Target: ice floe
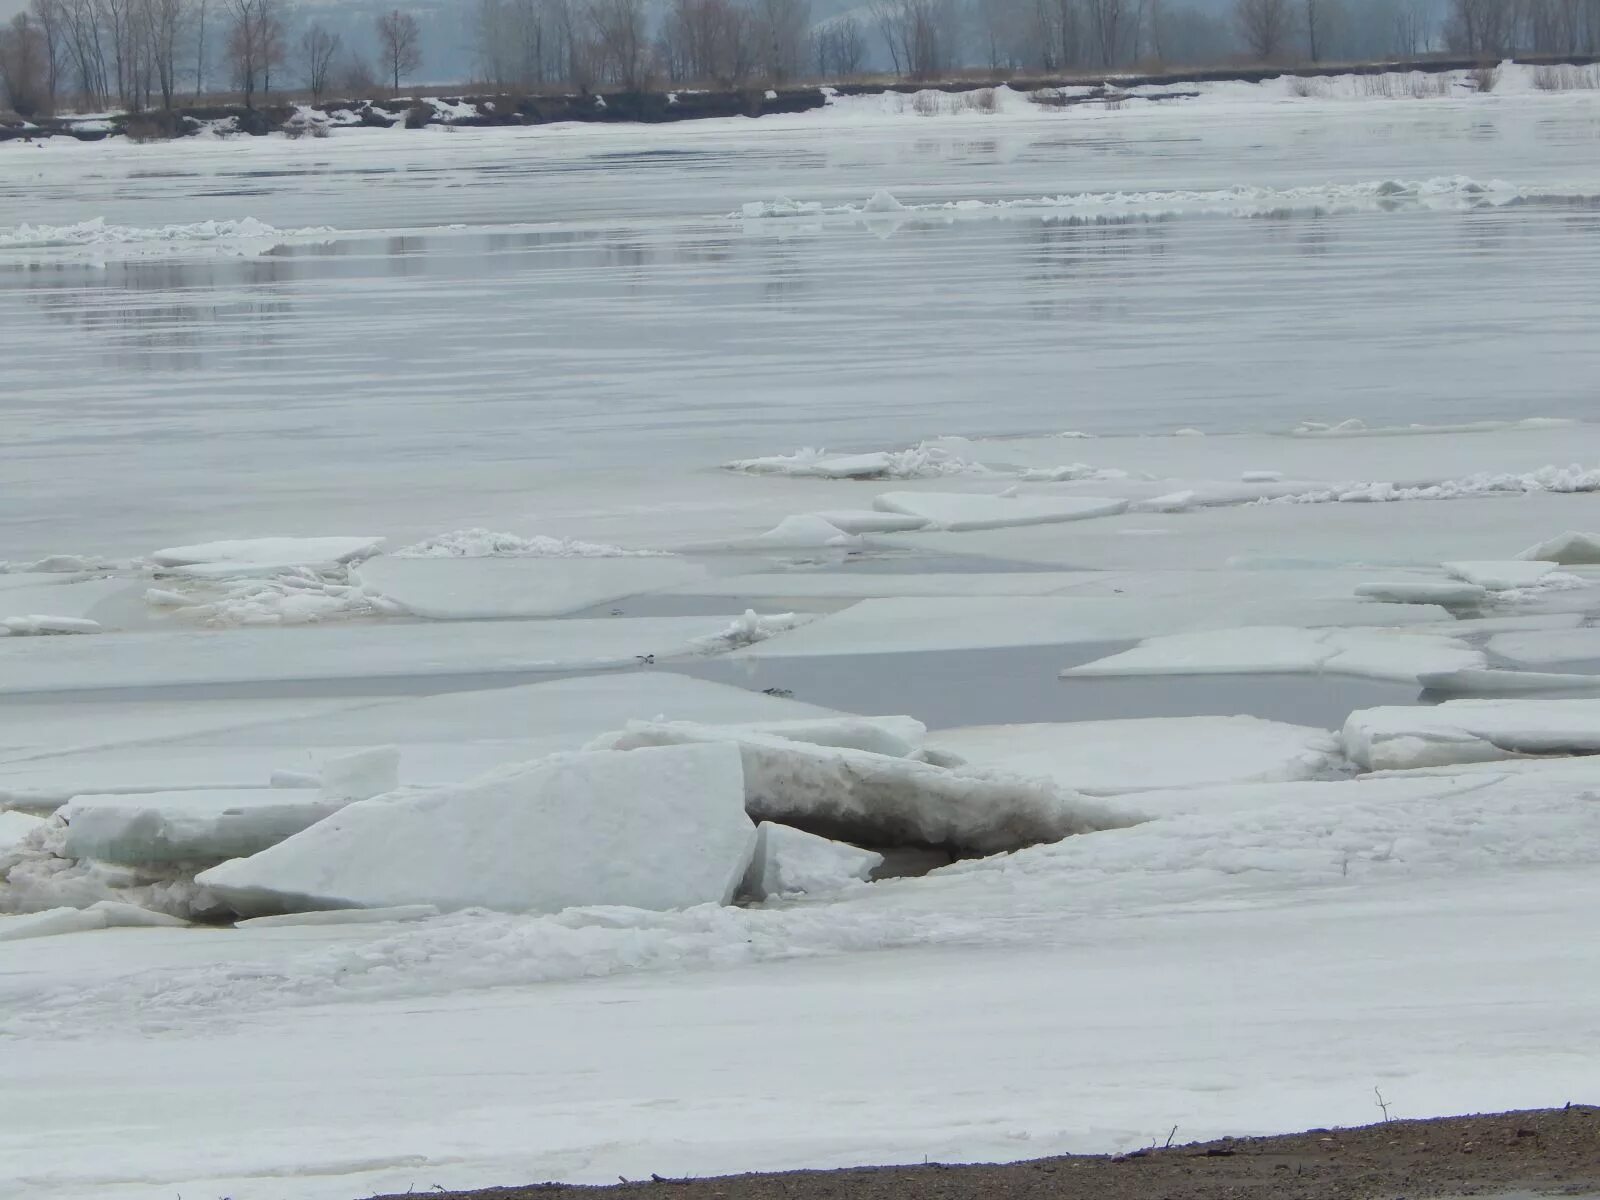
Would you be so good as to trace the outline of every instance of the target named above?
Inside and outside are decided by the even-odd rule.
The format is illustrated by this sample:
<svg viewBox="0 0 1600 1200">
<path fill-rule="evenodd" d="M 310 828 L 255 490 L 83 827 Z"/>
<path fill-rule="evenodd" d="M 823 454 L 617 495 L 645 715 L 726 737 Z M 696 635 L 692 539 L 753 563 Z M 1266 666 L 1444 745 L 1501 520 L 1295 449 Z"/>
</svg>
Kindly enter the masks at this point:
<svg viewBox="0 0 1600 1200">
<path fill-rule="evenodd" d="M 1342 735 L 1346 754 L 1366 770 L 1398 770 L 1484 762 L 1530 755 L 1590 755 L 1600 753 L 1600 699 L 1529 700 L 1525 699 L 1464 699 L 1432 707 L 1382 707 L 1355 711 L 1345 724 Z"/>
<path fill-rule="evenodd" d="M 393 551 L 393 556 L 407 558 L 468 558 L 491 557 L 579 558 L 650 557 L 661 555 L 659 551 L 626 549 L 608 544 L 540 535 L 529 537 L 475 527 L 437 535 Z"/>
<path fill-rule="evenodd" d="M 1385 602 L 1407 604 L 1433 604 L 1445 606 L 1468 606 L 1480 604 L 1488 597 L 1488 589 L 1476 583 L 1441 581 L 1384 581 L 1361 584 L 1354 590 L 1357 596 Z"/>
<path fill-rule="evenodd" d="M 243 917 L 295 910 L 430 904 L 444 911 L 480 907 L 512 912 L 553 912 L 582 905 L 623 905 L 653 910 L 730 902 L 750 862 L 756 830 L 745 814 L 740 755 L 731 745 L 696 745 L 629 753 L 563 754 L 420 795 L 361 801 L 267 851 L 213 868 L 196 879 Z"/>
<path fill-rule="evenodd" d="M 267 849 L 336 812 L 344 803 L 311 791 L 280 789 L 194 790 L 126 795 L 83 795 L 75 798 L 59 812 L 67 826 L 62 855 L 75 859 L 93 859 L 126 866 L 168 868 L 185 864 L 194 870 Z"/>
<path fill-rule="evenodd" d="M 742 893 L 756 900 L 796 894 L 826 894 L 869 879 L 873 871 L 885 861 L 881 854 L 813 835 L 800 830 L 770 822 L 762 822 L 757 828 L 757 838 L 750 865 L 740 887 Z"/>
<path fill-rule="evenodd" d="M 1585 660 L 1600 659 L 1600 628 L 1585 627 L 1581 628 L 1535 630 L 1501 633 L 1492 637 L 1487 644 L 1490 652 L 1514 663 L 1533 665 Z"/>
</svg>

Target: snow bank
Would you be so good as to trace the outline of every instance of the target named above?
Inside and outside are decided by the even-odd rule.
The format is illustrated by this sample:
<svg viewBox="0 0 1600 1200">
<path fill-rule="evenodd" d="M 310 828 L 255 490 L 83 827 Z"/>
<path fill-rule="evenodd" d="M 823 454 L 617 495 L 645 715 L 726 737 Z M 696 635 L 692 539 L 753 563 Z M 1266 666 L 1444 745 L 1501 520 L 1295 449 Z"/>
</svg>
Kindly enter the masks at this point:
<svg viewBox="0 0 1600 1200">
<path fill-rule="evenodd" d="M 1560 565 L 1600 565 L 1600 535 L 1569 531 L 1529 548 L 1516 556 L 1519 560 L 1548 562 Z"/>
<path fill-rule="evenodd" d="M 1063 678 L 1166 674 L 1219 674 L 1323 672 L 1416 683 L 1419 675 L 1486 666 L 1485 657 L 1460 639 L 1442 634 L 1386 629 L 1313 630 L 1288 627 L 1257 627 L 1176 634 L 1148 639 L 1134 649 L 1062 671 Z"/>
<path fill-rule="evenodd" d="M 1020 495 L 1008 492 L 996 495 L 924 492 L 892 492 L 875 497 L 874 506 L 882 511 L 902 514 L 922 519 L 934 528 L 951 532 L 959 532 L 1071 521 L 1115 515 L 1128 509 L 1128 500 L 1075 496 Z"/>
<path fill-rule="evenodd" d="M 1127 819 L 1045 781 L 961 767 L 948 769 L 921 762 L 850 749 L 812 745 L 746 729 L 678 723 L 631 722 L 621 733 L 606 736 L 597 745 L 631 751 L 642 747 L 733 743 L 743 759 L 746 809 L 754 820 L 775 822 L 855 844 L 876 845 L 918 844 L 945 847 L 960 853 L 989 854 L 1124 824 Z"/>
<path fill-rule="evenodd" d="M 708 575 L 704 568 L 680 558 L 655 555 L 473 556 L 403 555 L 370 558 L 354 571 L 355 580 L 368 592 L 378 594 L 404 611 L 432 619 L 478 619 L 554 617 L 639 594 L 690 584 Z"/>
<path fill-rule="evenodd" d="M 958 754 L 970 763 L 1053 780 L 1063 787 L 1095 796 L 1145 790 L 1193 787 L 1227 782 L 1250 783 L 1315 779 L 1333 770 L 1340 760 L 1340 743 L 1330 732 L 1246 716 L 1203 716 L 956 728 L 939 731 L 930 741 L 930 749 Z"/>
<path fill-rule="evenodd" d="M 244 917 L 296 910 L 431 904 L 445 911 L 476 907 L 515 912 L 554 912 L 581 905 L 621 905 L 649 909 L 676 909 L 704 903 L 729 903 L 748 866 L 756 832 L 744 812 L 740 756 L 732 747 L 702 744 L 631 753 L 563 754 L 420 795 L 359 802 L 269 850 L 204 871 L 197 879 Z"/>
<path fill-rule="evenodd" d="M 649 550 L 631 550 L 611 545 L 538 535 L 530 537 L 478 528 L 471 528 L 437 535 L 394 551 L 392 557 L 415 558 L 435 558 L 524 557 L 549 558 L 658 557 L 662 552 Z"/>
<path fill-rule="evenodd" d="M 825 894 L 868 879 L 884 860 L 882 855 L 771 822 L 759 824 L 751 863 L 741 885 L 741 893 L 755 900 L 798 894 Z"/>
<path fill-rule="evenodd" d="M 1349 716 L 1342 735 L 1346 755 L 1367 770 L 1398 770 L 1492 761 L 1527 755 L 1587 755 L 1600 753 L 1600 699 L 1534 700 L 1512 699 L 1470 699 L 1453 701 L 1432 708 L 1386 707 L 1358 710 Z"/>
<path fill-rule="evenodd" d="M 67 824 L 63 851 L 65 856 L 131 866 L 175 867 L 183 864 L 195 869 L 265 850 L 336 812 L 345 803 L 308 790 L 254 789 L 250 790 L 196 790 L 125 795 L 83 795 L 74 799 L 60 811 Z"/>
</svg>

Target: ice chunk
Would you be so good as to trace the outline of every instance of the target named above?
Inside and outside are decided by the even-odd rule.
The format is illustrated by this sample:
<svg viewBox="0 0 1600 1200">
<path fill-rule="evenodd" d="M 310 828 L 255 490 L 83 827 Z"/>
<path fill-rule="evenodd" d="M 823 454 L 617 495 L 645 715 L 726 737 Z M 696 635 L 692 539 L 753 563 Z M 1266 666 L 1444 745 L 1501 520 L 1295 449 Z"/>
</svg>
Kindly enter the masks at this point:
<svg viewBox="0 0 1600 1200">
<path fill-rule="evenodd" d="M 733 621 L 728 627 L 714 635 L 696 639 L 696 644 L 707 653 L 720 653 L 753 645 L 800 627 L 815 619 L 812 614 L 784 613 L 762 616 L 751 609 Z"/>
<path fill-rule="evenodd" d="M 776 549 L 838 547 L 852 547 L 860 544 L 860 538 L 847 533 L 817 514 L 804 514 L 787 517 L 771 530 L 749 539 L 751 544 Z"/>
<path fill-rule="evenodd" d="M 416 796 L 360 801 L 269 850 L 214 867 L 196 878 L 242 916 L 315 909 L 432 904 L 444 911 L 480 907 L 515 912 L 553 912 L 580 905 L 621 905 L 660 910 L 729 902 L 749 863 L 756 833 L 744 810 L 740 756 L 732 746 L 704 745 L 631 753 L 561 754 Z"/>
<path fill-rule="evenodd" d="M 1381 707 L 1355 711 L 1347 720 L 1342 734 L 1346 755 L 1366 770 L 1394 770 L 1491 761 L 1526 755 L 1587 755 L 1600 753 L 1600 699 L 1527 700 L 1523 699 L 1464 699 L 1432 707 Z"/>
<path fill-rule="evenodd" d="M 1324 730 L 1244 716 L 1203 716 L 957 728 L 938 731 L 931 743 L 932 749 L 957 753 L 971 762 L 1024 775 L 1046 777 L 1082 793 L 1104 795 L 1148 789 L 1188 787 L 1227 782 L 1250 783 L 1314 779 L 1339 762 L 1340 746 L 1334 735 Z"/>
<path fill-rule="evenodd" d="M 926 527 L 927 523 L 925 519 L 913 516 L 869 510 L 829 510 L 813 514 L 847 534 L 860 534 L 906 532 Z"/>
<path fill-rule="evenodd" d="M 882 855 L 840 842 L 819 837 L 794 828 L 764 821 L 759 825 L 752 861 L 741 886 L 741 893 L 757 900 L 792 894 L 815 894 L 836 891 L 854 882 L 866 881 L 885 860 Z"/>
<path fill-rule="evenodd" d="M 113 900 L 103 900 L 90 905 L 86 912 L 101 914 L 106 926 L 112 928 L 180 928 L 189 926 L 189 922 L 181 918 L 132 904 Z"/>
<path fill-rule="evenodd" d="M 243 929 L 359 924 L 370 924 L 424 920 L 439 915 L 440 910 L 435 905 L 403 905 L 390 907 L 359 909 L 337 909 L 263 916 L 238 921 L 235 927 Z"/>
<path fill-rule="evenodd" d="M 692 583 L 709 575 L 705 568 L 678 557 L 655 556 L 538 558 L 516 557 L 381 556 L 367 560 L 355 572 L 356 580 L 370 593 L 377 593 L 416 615 L 436 619 L 553 618 L 626 597 Z"/>
<path fill-rule="evenodd" d="M 1071 521 L 1114 515 L 1128 509 L 1128 500 L 1079 496 L 1010 495 L 922 492 L 892 492 L 877 496 L 873 504 L 878 510 L 922 518 L 930 525 L 949 532 L 959 532 Z"/>
<path fill-rule="evenodd" d="M 212 865 L 228 859 L 254 854 L 278 843 L 339 810 L 343 802 L 329 802 L 315 792 L 281 789 L 227 790 L 221 789 L 142 793 L 137 795 L 85 795 L 76 797 L 61 811 L 68 824 L 64 846 L 66 856 L 132 866 Z"/>
<path fill-rule="evenodd" d="M 35 831 L 46 826 L 48 822 L 44 818 L 21 812 L 9 811 L 0 811 L 0 852 L 17 845 Z"/>
<path fill-rule="evenodd" d="M 1134 649 L 1062 671 L 1063 677 L 1106 677 L 1159 674 L 1219 674 L 1325 672 L 1415 683 L 1419 675 L 1486 666 L 1486 658 L 1459 639 L 1447 635 L 1388 629 L 1311 630 L 1288 627 L 1254 627 L 1178 634 L 1148 639 Z"/>
<path fill-rule="evenodd" d="M 1169 493 L 1133 502 L 1130 506 L 1131 511 L 1147 513 L 1176 513 L 1185 512 L 1195 507 L 1198 500 L 1198 493 L 1193 489 Z"/>
<path fill-rule="evenodd" d="M 117 901 L 99 901 L 85 908 L 60 907 L 22 916 L 0 917 L 0 941 L 18 940 L 119 927 L 185 927 L 189 922 L 171 916 Z"/>
<path fill-rule="evenodd" d="M 1500 591 L 1534 586 L 1558 567 L 1556 562 L 1516 560 L 1512 561 L 1460 561 L 1442 563 L 1443 568 L 1453 577 L 1492 591 Z"/>
<path fill-rule="evenodd" d="M 1474 583 L 1439 581 L 1390 581 L 1361 584 L 1355 590 L 1356 596 L 1386 602 L 1408 604 L 1436 604 L 1446 606 L 1460 606 L 1478 604 L 1487 598 L 1487 589 Z"/>
<path fill-rule="evenodd" d="M 46 615 L 27 615 L 0 619 L 0 629 L 9 635 L 18 636 L 92 634 L 102 632 L 102 626 L 97 622 L 89 619 Z"/>
<path fill-rule="evenodd" d="M 729 724 L 725 726 L 699 726 L 699 728 L 725 728 L 737 732 L 770 735 L 818 746 L 862 750 L 870 753 L 908 759 L 921 751 L 927 731 L 923 722 L 907 716 L 862 717 L 842 716 L 809 719 L 805 718 Z M 625 731 L 606 734 L 589 744 L 586 749 L 620 749 L 635 744 L 632 733 Z"/>
<path fill-rule="evenodd" d="M 858 844 L 891 845 L 907 843 L 945 847 L 957 852 L 989 854 L 1127 823 L 1100 805 L 1046 782 L 965 767 L 951 769 L 857 750 L 816 746 L 737 728 L 674 723 L 632 722 L 619 734 L 608 735 L 601 744 L 619 749 L 734 742 L 743 757 L 746 807 L 753 819 L 794 826 L 819 835 Z"/>
<path fill-rule="evenodd" d="M 1554 563 L 1563 566 L 1600 564 L 1600 535 L 1569 531 L 1526 550 L 1516 556 L 1519 560 Z"/>
<path fill-rule="evenodd" d="M 470 528 L 438 535 L 394 551 L 394 557 L 430 558 L 525 557 L 550 558 L 662 557 L 662 551 L 626 549 L 613 545 L 540 535 L 530 537 L 480 528 Z"/>
<path fill-rule="evenodd" d="M 1503 633 L 1491 638 L 1487 646 L 1490 651 L 1512 662 L 1534 665 L 1595 659 L 1600 658 L 1600 628 L 1586 628 Z"/>
<path fill-rule="evenodd" d="M 1421 674 L 1418 681 L 1430 691 L 1463 695 L 1507 695 L 1519 693 L 1600 691 L 1600 675 L 1531 672 L 1494 669 L 1465 669 L 1457 671 Z"/>
<path fill-rule="evenodd" d="M 321 795 L 325 801 L 344 802 L 368 799 L 399 788 L 400 749 L 395 746 L 382 746 L 330 757 L 324 760 L 321 767 Z"/>
<path fill-rule="evenodd" d="M 228 540 L 167 548 L 153 552 L 149 557 L 157 566 L 169 568 L 211 566 L 248 573 L 302 566 L 349 563 L 376 553 L 385 539 L 379 537 L 269 537 L 263 538 Z"/>
</svg>

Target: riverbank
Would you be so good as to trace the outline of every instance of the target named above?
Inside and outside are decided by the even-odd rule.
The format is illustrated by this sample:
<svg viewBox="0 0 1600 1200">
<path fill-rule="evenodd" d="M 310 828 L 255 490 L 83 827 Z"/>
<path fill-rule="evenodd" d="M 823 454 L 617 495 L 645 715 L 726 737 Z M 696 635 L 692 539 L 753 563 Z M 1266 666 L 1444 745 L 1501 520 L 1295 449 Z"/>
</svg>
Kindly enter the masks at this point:
<svg viewBox="0 0 1600 1200">
<path fill-rule="evenodd" d="M 1519 1196 L 1580 1196 L 1600 1193 L 1600 1108 L 1572 1105 L 1559 1109 L 1381 1123 L 1359 1129 L 1316 1129 L 1297 1134 L 1158 1147 L 1117 1156 L 1069 1156 L 1002 1165 L 953 1166 L 937 1164 L 696 1179 L 653 1179 L 600 1188 L 547 1184 L 466 1192 L 433 1192 L 437 1200 L 555 1200 L 566 1198 L 671 1196 L 676 1200 L 891 1200 L 912 1196 L 927 1200 L 1307 1200 L 1372 1200 L 1376 1197 Z"/>
<path fill-rule="evenodd" d="M 1156 72 L 977 77 L 938 81 L 862 81 L 826 86 L 716 90 L 660 90 L 536 94 L 465 92 L 458 94 L 336 100 L 313 104 L 191 105 L 169 110 L 0 121 L 0 142 L 65 138 L 90 142 L 123 136 L 138 141 L 168 140 L 198 135 L 323 136 L 335 128 L 503 127 L 567 123 L 665 123 L 723 117 L 758 117 L 807 112 L 826 107 L 838 97 L 940 93 L 960 99 L 953 107 L 970 112 L 994 111 L 997 88 L 1020 93 L 1049 108 L 1180 100 L 1199 95 L 1184 85 L 1251 84 L 1288 80 L 1290 94 L 1309 99 L 1320 95 L 1316 81 L 1346 77 L 1369 80 L 1385 76 L 1418 75 L 1415 88 L 1392 90 L 1395 98 L 1444 96 L 1458 91 L 1493 90 L 1495 65 L 1470 59 L 1433 57 L 1412 60 L 1288 66 L 1187 69 Z M 1600 57 L 1524 57 L 1509 60 L 1550 74 L 1537 86 L 1551 91 L 1600 88 Z M 1476 77 L 1453 81 L 1445 77 L 1466 72 Z"/>
</svg>

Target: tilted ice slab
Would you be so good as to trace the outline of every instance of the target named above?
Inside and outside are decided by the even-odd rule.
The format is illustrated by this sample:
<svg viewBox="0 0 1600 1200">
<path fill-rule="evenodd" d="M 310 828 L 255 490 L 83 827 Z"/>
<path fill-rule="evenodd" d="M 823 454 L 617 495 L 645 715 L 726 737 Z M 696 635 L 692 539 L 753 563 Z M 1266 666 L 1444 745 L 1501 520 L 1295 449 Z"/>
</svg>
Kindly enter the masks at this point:
<svg viewBox="0 0 1600 1200">
<path fill-rule="evenodd" d="M 133 866 L 191 864 L 197 868 L 261 852 L 342 809 L 346 801 L 328 799 L 316 790 L 253 789 L 249 790 L 197 790 L 126 795 L 85 795 L 74 798 L 61 812 L 68 824 L 64 847 L 67 856 Z"/>
<path fill-rule="evenodd" d="M 1491 652 L 1516 663 L 1533 665 L 1595 659 L 1600 659 L 1600 628 L 1586 627 L 1566 630 L 1539 630 L 1498 634 L 1490 639 L 1487 646 Z"/>
<path fill-rule="evenodd" d="M 1487 598 L 1487 589 L 1475 583 L 1440 581 L 1383 581 L 1359 585 L 1354 591 L 1357 596 L 1384 602 L 1407 604 L 1433 604 L 1445 606 L 1477 605 Z"/>
<path fill-rule="evenodd" d="M 668 747 L 639 753 L 587 753 L 560 755 L 417 796 L 382 798 L 357 803 L 262 854 L 223 863 L 196 878 L 243 917 L 295 910 L 431 904 L 445 911 L 479 906 L 509 912 L 553 912 L 582 905 L 619 905 L 664 910 L 731 901 L 750 861 L 756 830 L 745 813 L 740 754 L 730 745 Z"/>
<path fill-rule="evenodd" d="M 757 900 L 796 894 L 825 894 L 867 879 L 884 860 L 880 854 L 772 822 L 761 822 L 751 862 L 740 888 L 741 893 Z"/>
<path fill-rule="evenodd" d="M 159 567 L 172 568 L 199 567 L 236 568 L 243 572 L 255 572 L 269 569 L 349 563 L 375 553 L 383 543 L 383 537 L 276 537 L 224 540 L 155 550 L 148 558 Z"/>
<path fill-rule="evenodd" d="M 1346 755 L 1367 770 L 1398 770 L 1492 761 L 1526 755 L 1586 755 L 1600 753 L 1600 699 L 1529 700 L 1521 699 L 1469 699 L 1453 701 L 1434 707 L 1383 707 L 1354 711 L 1341 733 Z"/>
<path fill-rule="evenodd" d="M 1442 565 L 1449 574 L 1468 583 L 1493 591 L 1503 591 L 1534 586 L 1556 569 L 1558 563 L 1546 561 L 1517 560 L 1513 561 L 1473 561 L 1447 562 Z"/>
<path fill-rule="evenodd" d="M 1128 508 L 1127 500 L 1100 497 L 920 492 L 894 492 L 880 495 L 874 499 L 875 507 L 887 512 L 898 513 L 923 519 L 933 528 L 950 532 L 960 532 L 1073 521 L 1114 515 Z"/>
<path fill-rule="evenodd" d="M 1429 691 L 1466 696 L 1474 695 L 1491 696 L 1527 693 L 1584 692 L 1600 691 L 1600 674 L 1547 673 L 1497 669 L 1464 669 L 1455 671 L 1419 674 L 1419 682 Z"/>
<path fill-rule="evenodd" d="M 1312 623 L 1363 625 L 1378 619 L 1391 626 L 1448 621 L 1446 610 L 1416 605 L 1385 606 L 1351 597 L 1332 601 L 1245 601 L 1231 605 L 1225 593 L 1214 597 L 1064 596 L 889 597 L 864 600 L 793 631 L 734 652 L 734 657 L 771 658 L 930 651 L 1036 645 L 1078 645 L 1142 639 L 1175 630 L 1226 629 L 1244 616 L 1305 620 Z M 1445 669 L 1482 664 L 1481 656 L 1471 659 L 1431 660 L 1422 669 Z"/>
<path fill-rule="evenodd" d="M 1563 566 L 1600 564 L 1600 535 L 1569 531 L 1531 547 L 1517 555 L 1518 560 L 1555 563 Z"/>
<path fill-rule="evenodd" d="M 11 941 L 112 928 L 137 928 L 184 927 L 189 923 L 182 919 L 119 901 L 101 900 L 82 909 L 63 907 L 21 916 L 0 917 L 0 941 Z"/>
<path fill-rule="evenodd" d="M 968 768 L 943 768 L 921 762 L 849 749 L 819 746 L 736 728 L 674 723 L 635 722 L 595 744 L 626 751 L 649 746 L 733 743 L 743 757 L 746 808 L 753 819 L 798 827 L 819 835 L 864 845 L 924 844 L 985 855 L 1119 825 L 1124 820 L 1102 807 L 1044 781 Z"/>
<path fill-rule="evenodd" d="M 1229 782 L 1248 783 L 1313 779 L 1328 772 L 1340 759 L 1340 743 L 1329 731 L 1243 716 L 1188 717 L 969 727 L 938 731 L 929 748 L 956 753 L 975 766 L 992 767 L 1021 775 L 1045 777 L 1080 793 L 1103 795 L 1151 789 L 1182 788 Z"/>
<path fill-rule="evenodd" d="M 1388 629 L 1313 630 L 1271 626 L 1177 634 L 1149 639 L 1131 650 L 1062 671 L 1063 677 L 1108 677 L 1132 675 L 1323 672 L 1415 683 L 1420 675 L 1485 666 L 1485 657 L 1459 639 L 1447 635 Z"/>
<path fill-rule="evenodd" d="M 0 693 L 245 682 L 557 671 L 633 665 L 643 656 L 663 657 L 701 652 L 695 639 L 721 633 L 722 618 L 691 617 L 442 623 L 434 625 L 344 625 L 290 629 L 256 628 L 222 631 L 143 631 L 95 639 L 0 639 Z"/>
<path fill-rule="evenodd" d="M 365 560 L 354 572 L 355 578 L 367 591 L 377 593 L 417 616 L 439 619 L 471 619 L 556 617 L 633 595 L 687 585 L 708 575 L 704 568 L 680 558 L 658 556 L 538 558 L 534 557 L 407 557 L 383 556 Z"/>
<path fill-rule="evenodd" d="M 0 618 L 0 636 L 37 636 L 94 634 L 104 632 L 103 627 L 96 621 L 78 618 L 39 614 Z"/>
</svg>

